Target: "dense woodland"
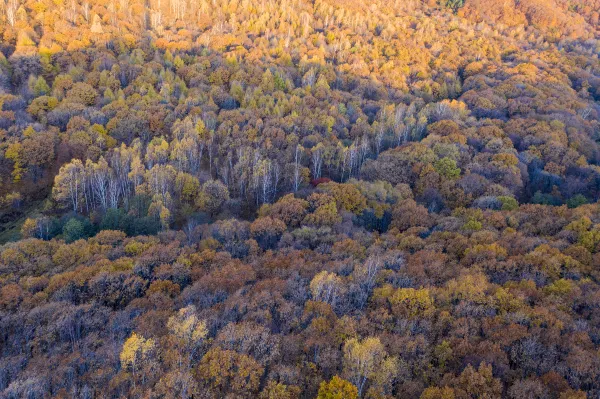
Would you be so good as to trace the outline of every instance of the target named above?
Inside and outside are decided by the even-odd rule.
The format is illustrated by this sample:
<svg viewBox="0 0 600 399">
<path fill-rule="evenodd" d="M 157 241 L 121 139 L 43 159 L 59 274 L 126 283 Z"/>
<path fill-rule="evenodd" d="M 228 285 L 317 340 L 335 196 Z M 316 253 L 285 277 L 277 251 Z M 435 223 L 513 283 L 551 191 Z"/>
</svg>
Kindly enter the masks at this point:
<svg viewBox="0 0 600 399">
<path fill-rule="evenodd" d="M 0 399 L 78 398 L 445 399 L 579 399 L 600 397 L 600 1 L 596 0 L 118 0 L 0 0 Z"/>
</svg>

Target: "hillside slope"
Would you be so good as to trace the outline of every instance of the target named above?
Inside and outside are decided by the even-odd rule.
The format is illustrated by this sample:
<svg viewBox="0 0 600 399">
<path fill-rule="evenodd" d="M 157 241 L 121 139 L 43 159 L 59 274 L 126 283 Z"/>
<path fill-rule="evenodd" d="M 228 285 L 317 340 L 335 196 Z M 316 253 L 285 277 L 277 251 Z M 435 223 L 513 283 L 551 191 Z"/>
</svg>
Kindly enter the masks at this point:
<svg viewBox="0 0 600 399">
<path fill-rule="evenodd" d="M 0 274 L 0 398 L 402 398 L 443 399 L 498 398 L 582 399 L 600 396 L 600 29 L 597 3 L 580 0 L 350 1 L 40 0 L 0 0 L 0 238 Z"/>
</svg>

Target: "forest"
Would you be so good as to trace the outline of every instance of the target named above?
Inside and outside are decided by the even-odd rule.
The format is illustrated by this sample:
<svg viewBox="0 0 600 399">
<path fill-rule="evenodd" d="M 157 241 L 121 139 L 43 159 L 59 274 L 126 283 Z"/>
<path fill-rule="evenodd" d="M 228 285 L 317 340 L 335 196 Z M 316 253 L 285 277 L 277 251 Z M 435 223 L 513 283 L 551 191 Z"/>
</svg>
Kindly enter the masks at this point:
<svg viewBox="0 0 600 399">
<path fill-rule="evenodd" d="M 0 0 L 0 398 L 5 399 L 188 399 L 406 399 L 592 399 L 600 395 L 600 0 Z"/>
</svg>

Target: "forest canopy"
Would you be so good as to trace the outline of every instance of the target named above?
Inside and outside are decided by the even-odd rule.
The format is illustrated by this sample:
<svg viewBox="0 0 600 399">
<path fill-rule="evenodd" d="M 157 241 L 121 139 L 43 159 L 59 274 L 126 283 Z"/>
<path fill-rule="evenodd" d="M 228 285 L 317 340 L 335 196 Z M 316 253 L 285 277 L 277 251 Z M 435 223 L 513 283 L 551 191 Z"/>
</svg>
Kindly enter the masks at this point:
<svg viewBox="0 0 600 399">
<path fill-rule="evenodd" d="M 15 398 L 378 398 L 464 399 L 479 398 L 583 399 L 600 396 L 600 2 L 596 0 L 373 0 L 276 0 L 272 1 L 226 0 L 0 0 L 0 397 Z"/>
</svg>

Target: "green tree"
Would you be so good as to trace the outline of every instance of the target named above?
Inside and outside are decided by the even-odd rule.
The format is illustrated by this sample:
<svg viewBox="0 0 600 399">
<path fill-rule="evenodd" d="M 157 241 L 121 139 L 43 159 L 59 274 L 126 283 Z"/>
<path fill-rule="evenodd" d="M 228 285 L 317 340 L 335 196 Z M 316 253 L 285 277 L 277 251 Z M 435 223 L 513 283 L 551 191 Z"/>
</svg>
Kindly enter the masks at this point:
<svg viewBox="0 0 600 399">
<path fill-rule="evenodd" d="M 574 196 L 567 200 L 567 206 L 570 208 L 576 208 L 580 206 L 588 203 L 588 202 L 587 198 L 583 195 L 582 194 L 578 194 Z"/>
<path fill-rule="evenodd" d="M 435 162 L 434 167 L 437 172 L 443 177 L 447 179 L 457 179 L 460 175 L 460 168 L 457 167 L 456 161 L 450 158 L 445 157 Z"/>
<path fill-rule="evenodd" d="M 35 81 L 33 88 L 34 95 L 37 97 L 50 93 L 51 89 L 42 76 L 39 76 Z"/>
<path fill-rule="evenodd" d="M 82 222 L 75 218 L 70 218 L 67 222 L 63 227 L 62 231 L 64 239 L 68 243 L 75 241 L 84 237 L 85 233 L 84 226 Z"/>
<path fill-rule="evenodd" d="M 498 199 L 502 204 L 502 208 L 500 209 L 507 211 L 511 211 L 517 209 L 518 209 L 519 205 L 516 199 L 512 197 L 508 196 L 499 196 Z"/>
</svg>

